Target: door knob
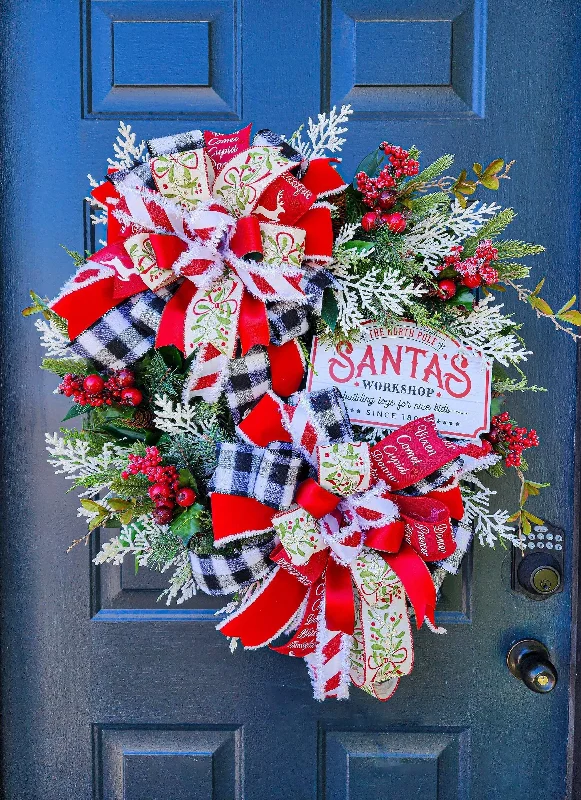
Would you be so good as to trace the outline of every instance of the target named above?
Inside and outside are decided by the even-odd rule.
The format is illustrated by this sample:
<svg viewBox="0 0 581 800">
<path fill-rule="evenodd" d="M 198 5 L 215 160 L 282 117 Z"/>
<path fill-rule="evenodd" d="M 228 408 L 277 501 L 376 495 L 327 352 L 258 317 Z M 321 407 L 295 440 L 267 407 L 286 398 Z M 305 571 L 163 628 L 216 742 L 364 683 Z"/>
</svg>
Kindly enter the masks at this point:
<svg viewBox="0 0 581 800">
<path fill-rule="evenodd" d="M 553 690 L 557 683 L 558 677 L 557 670 L 551 661 L 548 649 L 539 641 L 532 639 L 524 639 L 513 644 L 507 655 L 507 664 L 510 672 L 531 690 L 537 693 L 547 693 Z"/>
</svg>

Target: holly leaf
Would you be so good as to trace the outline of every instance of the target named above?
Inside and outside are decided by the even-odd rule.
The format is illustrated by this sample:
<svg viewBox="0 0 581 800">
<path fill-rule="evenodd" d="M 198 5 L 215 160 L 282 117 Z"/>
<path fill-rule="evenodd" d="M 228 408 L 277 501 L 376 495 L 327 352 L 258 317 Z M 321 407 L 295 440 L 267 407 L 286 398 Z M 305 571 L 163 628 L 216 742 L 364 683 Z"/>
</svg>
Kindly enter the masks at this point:
<svg viewBox="0 0 581 800">
<path fill-rule="evenodd" d="M 179 472 L 179 478 L 180 486 L 189 487 L 197 491 L 197 484 L 195 479 L 189 469 L 180 469 Z"/>
<path fill-rule="evenodd" d="M 183 366 L 183 358 L 181 353 L 177 347 L 173 345 L 166 345 L 168 346 L 163 346 L 157 349 L 157 351 L 161 356 L 166 365 L 171 368 L 180 371 Z"/>
<path fill-rule="evenodd" d="M 455 295 L 451 299 L 447 301 L 447 305 L 462 306 L 469 310 L 472 309 L 475 299 L 473 294 L 467 289 L 463 289 Z"/>
<path fill-rule="evenodd" d="M 491 416 L 495 416 L 501 413 L 502 406 L 504 402 L 504 398 L 502 396 L 498 396 L 491 399 Z"/>
<path fill-rule="evenodd" d="M 335 294 L 332 289 L 328 288 L 324 289 L 321 316 L 323 320 L 333 332 L 335 331 L 339 314 L 339 308 Z"/>
<path fill-rule="evenodd" d="M 204 510 L 200 504 L 195 503 L 174 519 L 170 525 L 170 530 L 187 546 L 192 537 L 201 530 L 199 521 L 200 513 Z"/>
<path fill-rule="evenodd" d="M 378 147 L 376 150 L 366 156 L 360 163 L 356 170 L 353 185 L 356 190 L 357 188 L 357 180 L 356 176 L 359 172 L 363 172 L 370 177 L 374 177 L 378 174 L 379 168 L 385 157 L 384 151 Z"/>
<path fill-rule="evenodd" d="M 78 404 L 74 404 L 63 418 L 63 422 L 78 416 L 89 413 L 91 406 L 86 406 Z"/>
<path fill-rule="evenodd" d="M 345 249 L 355 249 L 359 254 L 364 255 L 370 254 L 374 249 L 375 246 L 373 242 L 366 241 L 360 240 L 351 240 L 342 246 Z"/>
<path fill-rule="evenodd" d="M 107 423 L 101 426 L 102 430 L 112 434 L 118 438 L 125 439 L 132 441 L 140 441 L 144 442 L 146 439 L 146 433 L 141 431 Z"/>
</svg>

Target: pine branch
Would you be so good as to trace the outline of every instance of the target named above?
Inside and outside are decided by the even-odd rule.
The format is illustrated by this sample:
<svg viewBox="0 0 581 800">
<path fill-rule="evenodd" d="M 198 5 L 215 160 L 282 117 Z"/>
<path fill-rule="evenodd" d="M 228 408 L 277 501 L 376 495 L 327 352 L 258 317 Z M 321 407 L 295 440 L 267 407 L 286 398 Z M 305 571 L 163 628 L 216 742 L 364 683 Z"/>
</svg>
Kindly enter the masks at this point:
<svg viewBox="0 0 581 800">
<path fill-rule="evenodd" d="M 502 210 L 492 218 L 485 222 L 477 230 L 474 235 L 465 240 L 463 247 L 463 257 L 469 257 L 474 255 L 480 241 L 488 239 L 495 239 L 513 220 L 516 215 L 512 208 L 508 208 Z"/>
<path fill-rule="evenodd" d="M 545 251 L 544 247 L 540 245 L 514 240 L 505 240 L 494 243 L 498 253 L 498 259 L 522 258 L 526 256 L 539 254 Z"/>
<path fill-rule="evenodd" d="M 42 359 L 41 368 L 62 377 L 67 374 L 73 374 L 83 376 L 91 374 L 94 370 L 87 360 L 74 358 L 54 358 L 46 357 Z"/>
<path fill-rule="evenodd" d="M 411 201 L 412 205 L 412 210 L 415 217 L 420 218 L 424 216 L 434 209 L 441 209 L 442 206 L 448 206 L 450 201 L 448 194 L 441 192 L 434 192 L 415 198 Z"/>
<path fill-rule="evenodd" d="M 530 277 L 530 268 L 520 262 L 498 261 L 494 261 L 494 268 L 498 271 L 500 281 L 505 281 L 508 279 L 522 279 Z"/>
<path fill-rule="evenodd" d="M 431 164 L 423 170 L 418 175 L 413 181 L 414 184 L 425 184 L 433 180 L 451 167 L 454 162 L 454 155 L 450 154 L 444 154 L 438 158 Z"/>
</svg>

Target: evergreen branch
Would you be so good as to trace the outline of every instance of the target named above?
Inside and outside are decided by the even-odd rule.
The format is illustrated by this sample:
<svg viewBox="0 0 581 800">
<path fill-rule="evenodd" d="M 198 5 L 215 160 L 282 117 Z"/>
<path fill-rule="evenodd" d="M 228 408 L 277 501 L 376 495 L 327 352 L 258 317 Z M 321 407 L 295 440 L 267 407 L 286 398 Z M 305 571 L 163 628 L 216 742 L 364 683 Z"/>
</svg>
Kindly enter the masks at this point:
<svg viewBox="0 0 581 800">
<path fill-rule="evenodd" d="M 498 273 L 500 281 L 505 281 L 508 279 L 522 279 L 530 277 L 530 268 L 520 262 L 500 261 L 494 261 L 494 267 Z"/>
<path fill-rule="evenodd" d="M 498 259 L 504 259 L 519 258 L 531 255 L 539 254 L 545 251 L 544 247 L 536 244 L 523 242 L 518 240 L 504 240 L 495 243 L 495 246 L 498 251 Z"/>
<path fill-rule="evenodd" d="M 54 358 L 46 357 L 42 359 L 41 368 L 57 375 L 62 378 L 67 374 L 74 374 L 84 376 L 91 374 L 94 370 L 86 359 L 78 358 Z"/>
<path fill-rule="evenodd" d="M 488 239 L 495 239 L 513 220 L 516 215 L 513 209 L 508 208 L 501 211 L 490 219 L 484 222 L 480 228 L 478 228 L 474 235 L 465 240 L 463 247 L 463 257 L 469 257 L 474 255 L 480 241 Z"/>
<path fill-rule="evenodd" d="M 414 188 L 421 190 L 422 186 L 432 181 L 452 166 L 454 162 L 454 155 L 450 154 L 444 154 L 438 158 L 431 164 L 419 173 L 417 177 L 413 179 Z"/>
</svg>

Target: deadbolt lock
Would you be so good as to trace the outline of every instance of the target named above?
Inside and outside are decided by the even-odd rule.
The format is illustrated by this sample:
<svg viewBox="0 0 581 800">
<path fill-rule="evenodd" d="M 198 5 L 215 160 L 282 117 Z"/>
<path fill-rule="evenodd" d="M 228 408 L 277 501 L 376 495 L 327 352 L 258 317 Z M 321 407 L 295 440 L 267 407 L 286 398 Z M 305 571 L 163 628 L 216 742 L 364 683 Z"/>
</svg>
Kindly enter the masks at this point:
<svg viewBox="0 0 581 800">
<path fill-rule="evenodd" d="M 522 548 L 518 546 L 513 547 L 512 558 L 512 587 L 513 591 L 523 594 L 531 599 L 543 600 L 563 590 L 564 559 L 564 531 L 548 523 L 541 525 L 535 525 L 529 536 L 523 536 Z"/>
</svg>

